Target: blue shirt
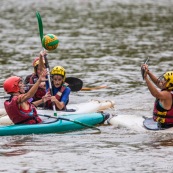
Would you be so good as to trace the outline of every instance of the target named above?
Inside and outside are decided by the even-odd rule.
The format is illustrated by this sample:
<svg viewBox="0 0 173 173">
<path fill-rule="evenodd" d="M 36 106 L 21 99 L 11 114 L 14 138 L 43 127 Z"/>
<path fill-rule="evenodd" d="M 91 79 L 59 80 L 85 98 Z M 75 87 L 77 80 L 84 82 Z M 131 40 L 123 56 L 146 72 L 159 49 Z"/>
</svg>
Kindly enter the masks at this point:
<svg viewBox="0 0 173 173">
<path fill-rule="evenodd" d="M 66 87 L 64 91 L 61 96 L 60 101 L 60 102 L 64 102 L 65 105 L 67 105 L 69 98 L 69 97 L 71 90 L 69 87 Z M 54 97 L 59 90 L 60 92 L 61 86 L 57 88 L 54 86 L 52 86 L 53 95 Z M 47 80 L 46 82 L 46 92 L 47 92 L 49 88 L 49 84 Z"/>
</svg>

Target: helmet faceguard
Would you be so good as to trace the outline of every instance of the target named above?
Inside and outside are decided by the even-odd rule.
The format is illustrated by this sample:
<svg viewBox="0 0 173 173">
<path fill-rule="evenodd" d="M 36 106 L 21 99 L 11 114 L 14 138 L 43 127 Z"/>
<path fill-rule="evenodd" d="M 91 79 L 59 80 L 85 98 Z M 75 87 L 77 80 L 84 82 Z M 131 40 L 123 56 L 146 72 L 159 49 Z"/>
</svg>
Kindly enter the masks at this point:
<svg viewBox="0 0 173 173">
<path fill-rule="evenodd" d="M 16 76 L 13 76 L 8 78 L 4 81 L 3 85 L 4 89 L 8 94 L 12 93 L 16 93 L 20 91 L 19 83 L 22 79 L 20 77 Z"/>
<path fill-rule="evenodd" d="M 61 75 L 63 78 L 63 83 L 65 81 L 66 75 L 65 69 L 61 66 L 56 66 L 52 69 L 51 74 L 52 75 Z"/>
</svg>

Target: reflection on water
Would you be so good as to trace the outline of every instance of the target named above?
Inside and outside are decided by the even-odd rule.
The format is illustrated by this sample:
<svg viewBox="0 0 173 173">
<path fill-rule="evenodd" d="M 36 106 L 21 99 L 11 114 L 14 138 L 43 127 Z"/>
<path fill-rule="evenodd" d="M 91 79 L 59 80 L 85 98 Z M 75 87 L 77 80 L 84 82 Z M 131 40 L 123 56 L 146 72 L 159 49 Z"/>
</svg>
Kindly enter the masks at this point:
<svg viewBox="0 0 173 173">
<path fill-rule="evenodd" d="M 156 1 L 148 0 L 141 1 L 137 0 L 93 0 L 75 0 L 71 1 L 65 0 L 30 1 L 0 0 L 0 30 L 1 36 L 0 45 L 0 69 L 1 73 L 0 86 L 9 75 L 16 75 L 25 76 L 33 72 L 32 61 L 38 54 L 41 50 L 41 46 L 35 14 L 37 10 L 41 13 L 44 27 L 44 34 L 51 33 L 58 35 L 60 42 L 58 49 L 48 54 L 49 61 L 51 68 L 56 65 L 63 65 L 67 71 L 67 77 L 72 76 L 82 78 L 85 87 L 91 87 L 103 85 L 107 85 L 108 88 L 95 91 L 83 91 L 71 94 L 70 99 L 70 103 L 77 103 L 92 99 L 113 99 L 116 103 L 116 113 L 120 114 L 151 115 L 154 98 L 149 93 L 141 77 L 140 68 L 141 63 L 149 56 L 150 58 L 149 64 L 150 70 L 159 76 L 164 72 L 172 69 L 173 41 L 173 31 L 172 27 L 173 15 L 173 0 L 160 0 Z M 149 133 L 139 133 L 124 129 L 119 129 L 108 126 L 101 126 L 102 134 L 96 134 L 90 133 L 83 134 L 77 133 L 58 135 L 41 135 L 10 137 L 2 137 L 0 144 L 0 162 L 3 166 L 0 170 L 6 172 L 98 172 L 171 172 L 172 156 L 172 136 Z M 0 94 L 4 96 L 4 91 L 0 87 Z M 0 100 L 1 108 L 4 100 Z M 7 161 L 5 156 L 9 156 Z"/>
</svg>

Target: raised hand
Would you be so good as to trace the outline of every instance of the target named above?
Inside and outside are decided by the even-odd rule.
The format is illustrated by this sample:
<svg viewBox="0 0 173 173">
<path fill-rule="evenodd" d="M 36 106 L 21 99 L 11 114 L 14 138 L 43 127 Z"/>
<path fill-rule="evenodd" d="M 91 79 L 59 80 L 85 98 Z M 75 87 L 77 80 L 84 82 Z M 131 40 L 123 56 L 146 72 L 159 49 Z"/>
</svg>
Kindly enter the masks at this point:
<svg viewBox="0 0 173 173">
<path fill-rule="evenodd" d="M 49 79 L 46 78 L 47 74 L 47 70 L 45 68 L 41 73 L 38 80 L 39 80 L 40 83 L 43 82 L 47 81 Z"/>
<path fill-rule="evenodd" d="M 43 56 L 47 55 L 47 51 L 46 50 L 42 50 L 40 53 L 40 56 L 45 57 Z"/>
<path fill-rule="evenodd" d="M 144 74 L 143 78 L 144 76 L 144 80 L 147 76 L 149 72 L 149 69 L 147 64 L 143 64 L 142 63 L 141 68 L 144 72 L 143 76 Z"/>
</svg>

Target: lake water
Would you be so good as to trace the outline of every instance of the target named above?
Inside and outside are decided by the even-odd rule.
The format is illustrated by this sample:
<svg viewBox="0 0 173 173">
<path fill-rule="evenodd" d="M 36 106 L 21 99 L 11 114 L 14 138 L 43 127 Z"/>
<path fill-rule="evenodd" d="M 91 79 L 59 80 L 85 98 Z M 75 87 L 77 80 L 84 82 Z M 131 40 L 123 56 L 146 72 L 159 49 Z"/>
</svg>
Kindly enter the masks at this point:
<svg viewBox="0 0 173 173">
<path fill-rule="evenodd" d="M 73 76 L 82 79 L 85 87 L 91 87 L 103 85 L 109 86 L 109 88 L 100 90 L 72 93 L 70 97 L 70 103 L 76 103 L 85 102 L 91 99 L 114 100 L 116 104 L 116 110 L 107 110 L 113 114 L 124 114 L 144 116 L 150 116 L 152 112 L 154 99 L 150 94 L 145 84 L 142 79 L 140 71 L 140 65 L 148 56 L 150 57 L 149 66 L 150 70 L 158 77 L 168 70 L 172 70 L 173 50 L 173 0 L 158 0 L 156 1 L 148 0 L 75 0 L 71 1 L 67 0 L 41 0 L 37 1 L 31 0 L 26 1 L 20 0 L 0 0 L 0 31 L 1 35 L 0 44 L 0 69 L 1 73 L 0 86 L 6 78 L 13 75 L 25 76 L 33 72 L 32 61 L 38 55 L 42 48 L 41 47 L 36 17 L 34 12 L 39 11 L 42 17 L 44 28 L 44 34 L 52 33 L 58 36 L 60 43 L 58 49 L 48 54 L 49 62 L 51 68 L 57 65 L 61 65 L 66 69 L 68 77 Z M 154 172 L 173 172 L 172 159 L 173 161 L 173 136 L 169 134 L 142 133 L 124 128 L 118 128 L 108 125 L 98 127 L 102 130 L 102 134 L 96 134 L 89 130 L 85 131 L 62 134 L 19 136 L 1 137 L 0 146 L 0 172 L 41 173 L 45 172 L 58 173 L 73 173 L 78 172 L 85 173 L 107 172 L 111 173 L 120 172 L 143 172 L 147 173 Z M 1 85 L 0 92 L 2 96 L 5 94 Z M 1 98 L 0 103 L 3 108 L 3 101 Z"/>
</svg>

